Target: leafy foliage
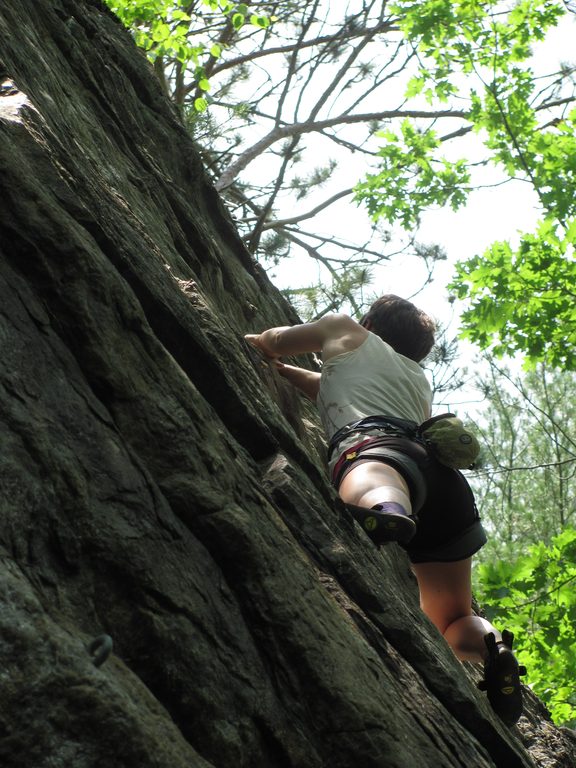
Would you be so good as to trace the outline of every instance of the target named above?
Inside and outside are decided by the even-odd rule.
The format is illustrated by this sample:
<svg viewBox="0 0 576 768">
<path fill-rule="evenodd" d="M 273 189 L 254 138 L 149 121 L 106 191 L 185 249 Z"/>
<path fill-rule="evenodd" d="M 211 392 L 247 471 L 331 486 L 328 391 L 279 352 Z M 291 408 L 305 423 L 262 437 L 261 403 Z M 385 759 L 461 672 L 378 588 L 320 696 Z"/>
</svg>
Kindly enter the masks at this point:
<svg viewBox="0 0 576 768">
<path fill-rule="evenodd" d="M 204 58 L 218 60 L 222 53 L 222 45 L 210 38 L 210 26 L 196 5 L 188 0 L 105 0 L 108 6 L 134 34 L 137 45 L 145 50 L 152 61 L 166 57 L 178 62 L 185 67 L 191 65 L 200 91 L 208 92 L 211 86 L 203 65 Z M 199 0 L 205 9 L 223 17 L 234 30 L 240 30 L 246 22 L 263 29 L 269 26 L 270 20 L 267 16 L 250 12 L 249 4 L 232 2 L 228 0 Z M 209 106 L 206 96 L 197 96 L 192 103 L 197 111 L 202 112 Z"/>
<path fill-rule="evenodd" d="M 531 546 L 525 554 L 513 560 L 503 559 L 479 567 L 479 582 L 476 592 L 489 620 L 514 632 L 520 661 L 528 667 L 527 681 L 535 692 L 547 704 L 556 723 L 576 725 L 576 693 L 572 683 L 576 674 L 576 528 L 567 528 L 552 540 L 549 547 L 542 543 Z"/>
<path fill-rule="evenodd" d="M 507 242 L 496 242 L 482 255 L 458 264 L 452 288 L 459 299 L 468 299 L 469 307 L 463 317 L 465 336 L 485 348 L 490 347 L 496 355 L 524 353 L 530 363 L 545 361 L 567 370 L 576 369 L 576 314 L 573 309 L 575 277 L 574 245 L 576 241 L 576 201 L 573 193 L 576 183 L 576 109 L 554 122 L 547 128 L 537 126 L 535 111 L 528 102 L 532 89 L 526 75 L 522 83 L 524 92 L 511 93 L 507 87 L 495 82 L 491 88 L 491 102 L 478 112 L 481 127 L 488 132 L 496 160 L 504 165 L 509 174 L 524 176 L 533 186 L 538 196 L 544 215 L 533 232 L 521 234 L 518 247 L 514 248 Z"/>
<path fill-rule="evenodd" d="M 398 14 L 400 26 L 408 38 L 417 43 L 422 55 L 426 57 L 426 66 L 420 67 L 418 77 L 431 84 L 435 90 L 440 83 L 441 95 L 446 89 L 445 83 L 453 83 L 459 71 L 453 67 L 455 63 L 467 74 L 481 66 L 493 71 L 513 71 L 515 62 L 527 60 L 531 54 L 531 42 L 544 39 L 547 30 L 558 23 L 559 18 L 565 13 L 564 5 L 548 0 L 522 0 L 507 7 L 504 3 L 491 0 L 426 0 L 422 3 L 409 0 L 397 0 L 393 6 L 393 11 Z"/>
<path fill-rule="evenodd" d="M 576 370 L 576 314 L 574 310 L 576 271 L 574 248 L 576 241 L 576 199 L 573 192 L 576 187 L 576 110 L 572 110 L 568 117 L 560 124 L 547 131 L 534 131 L 526 141 L 521 159 L 532 169 L 531 176 L 545 213 L 534 233 L 522 233 L 519 246 L 515 249 L 507 242 L 496 243 L 481 256 L 459 264 L 453 288 L 459 298 L 469 298 L 471 306 L 464 316 L 467 337 L 485 347 L 492 346 L 496 355 L 513 354 L 518 351 L 525 353 L 531 362 L 542 360 L 567 370 Z M 520 161 L 510 157 L 507 162 L 519 165 Z"/>
<path fill-rule="evenodd" d="M 509 175 L 514 176 L 520 166 L 531 173 L 536 156 L 520 156 L 518 141 L 526 142 L 531 139 L 537 126 L 535 105 L 530 102 L 536 87 L 536 82 L 529 68 L 518 66 L 531 56 L 530 43 L 543 38 L 547 29 L 556 24 L 564 12 L 563 5 L 546 0 L 521 2 L 504 11 L 500 2 L 452 2 L 448 0 L 429 0 L 423 3 L 397 2 L 393 6 L 404 34 L 416 46 L 422 62 L 408 83 L 406 97 L 412 99 L 421 95 L 427 103 L 441 105 L 455 95 L 466 107 L 460 114 L 474 131 L 482 133 L 493 162 L 501 163 Z M 400 136 L 389 130 L 378 134 L 387 141 L 380 151 L 382 170 L 357 187 L 357 197 L 365 201 L 373 218 L 385 217 L 390 223 L 398 218 L 405 227 L 417 226 L 422 210 L 431 206 L 449 203 L 455 210 L 466 202 L 470 179 L 468 164 L 465 160 L 447 161 L 439 152 L 442 142 L 431 127 L 419 130 L 415 120 L 403 122 Z M 445 113 L 438 112 L 437 118 L 447 117 Z"/>
<path fill-rule="evenodd" d="M 441 143 L 433 129 L 420 131 L 413 121 L 406 119 L 400 124 L 400 135 L 390 130 L 378 132 L 378 136 L 386 141 L 377 154 L 382 158 L 378 174 L 369 174 L 367 180 L 356 186 L 357 196 L 365 198 L 370 215 L 377 219 L 383 216 L 390 224 L 398 221 L 406 229 L 416 228 L 423 210 L 435 204 L 442 206 L 448 204 L 455 210 L 465 204 L 467 196 L 465 190 L 470 181 L 470 175 L 465 158 L 450 163 L 446 158 L 435 156 Z"/>
<path fill-rule="evenodd" d="M 576 698 L 572 684 L 576 670 L 576 594 L 574 590 L 576 575 L 576 502 L 573 479 L 576 468 L 576 442 L 574 438 L 576 423 L 576 383 L 572 374 L 539 364 L 533 370 L 514 375 L 489 357 L 489 375 L 482 375 L 478 385 L 487 399 L 487 406 L 478 426 L 485 449 L 482 467 L 469 478 L 474 488 L 483 522 L 489 533 L 488 544 L 477 554 L 481 564 L 476 570 L 476 594 L 488 617 L 499 627 L 507 627 L 515 633 L 521 660 L 528 668 L 527 682 L 548 705 L 557 723 L 576 724 Z"/>
<path fill-rule="evenodd" d="M 424 3 L 398 2 L 393 6 L 405 35 L 417 46 L 421 63 L 407 86 L 407 98 L 421 97 L 428 103 L 441 105 L 454 96 L 460 100 L 470 130 L 481 138 L 491 161 L 509 177 L 525 179 L 536 191 L 544 216 L 532 232 L 523 234 L 516 249 L 507 242 L 496 243 L 482 255 L 459 264 L 451 288 L 457 298 L 470 304 L 463 318 L 466 337 L 499 355 L 523 352 L 532 362 L 542 360 L 573 370 L 576 366 L 576 314 L 574 310 L 576 211 L 576 110 L 566 110 L 574 98 L 574 89 L 562 93 L 561 85 L 564 75 L 569 82 L 574 68 L 564 68 L 544 97 L 539 80 L 530 69 L 531 44 L 544 38 L 547 30 L 556 25 L 567 10 L 561 2 L 523 0 L 506 8 L 501 2 L 430 0 Z M 431 126 L 419 129 L 415 119 L 403 123 L 399 132 L 388 130 L 379 134 L 386 142 L 380 150 L 380 169 L 356 188 L 357 198 L 366 202 L 370 215 L 411 228 L 417 227 L 423 209 L 449 204 L 455 210 L 464 205 L 472 187 L 471 162 L 445 159 L 440 147 L 464 128 L 440 138 Z M 561 114 L 551 117 L 552 107 L 562 107 Z M 549 121 L 541 125 L 540 114 Z"/>
<path fill-rule="evenodd" d="M 497 242 L 484 253 L 458 265 L 455 281 L 452 286 L 459 298 L 471 299 L 471 306 L 464 314 L 465 336 L 485 348 L 490 346 L 495 355 L 525 353 L 531 362 L 544 361 L 566 370 L 576 370 L 576 315 L 574 308 L 576 277 L 576 264 L 574 258 L 574 245 L 576 233 L 576 220 L 572 220 L 568 230 L 550 217 L 540 222 L 535 233 L 522 234 L 520 245 L 515 249 L 507 242 Z"/>
</svg>

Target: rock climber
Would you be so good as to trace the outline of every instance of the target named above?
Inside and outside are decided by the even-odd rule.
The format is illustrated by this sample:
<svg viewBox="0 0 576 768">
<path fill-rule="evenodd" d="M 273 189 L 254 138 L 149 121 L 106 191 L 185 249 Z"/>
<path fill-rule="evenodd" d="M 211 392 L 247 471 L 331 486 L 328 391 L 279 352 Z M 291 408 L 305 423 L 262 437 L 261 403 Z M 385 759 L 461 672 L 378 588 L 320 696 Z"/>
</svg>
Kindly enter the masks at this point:
<svg viewBox="0 0 576 768">
<path fill-rule="evenodd" d="M 394 540 L 406 550 L 419 586 L 421 607 L 452 648 L 458 659 L 484 663 L 484 680 L 480 684 L 497 714 L 509 725 L 516 723 L 522 712 L 521 674 L 525 673 L 512 652 L 513 634 L 504 630 L 501 634 L 492 624 L 472 611 L 471 563 L 473 555 L 487 542 L 471 490 L 462 472 L 440 462 L 425 440 L 418 436 L 417 427 L 431 416 L 432 392 L 421 364 L 434 345 L 435 323 L 411 302 L 394 295 L 384 295 L 375 301 L 359 322 L 344 314 L 328 314 L 317 321 L 296 326 L 272 328 L 261 333 L 247 335 L 245 339 L 276 365 L 279 374 L 315 402 L 329 443 L 329 469 L 333 483 L 344 503 L 377 545 Z M 321 352 L 323 363 L 321 373 L 280 362 L 279 357 Z"/>
</svg>

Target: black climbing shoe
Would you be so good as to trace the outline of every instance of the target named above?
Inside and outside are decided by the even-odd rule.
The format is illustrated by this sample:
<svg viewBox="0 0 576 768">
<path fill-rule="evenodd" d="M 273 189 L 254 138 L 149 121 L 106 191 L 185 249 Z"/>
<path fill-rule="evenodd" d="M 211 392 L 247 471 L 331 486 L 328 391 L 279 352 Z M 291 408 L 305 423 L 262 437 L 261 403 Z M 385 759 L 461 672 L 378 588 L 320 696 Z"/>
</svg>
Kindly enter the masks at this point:
<svg viewBox="0 0 576 768">
<path fill-rule="evenodd" d="M 526 668 L 519 665 L 512 651 L 514 635 L 505 629 L 502 633 L 502 641 L 495 641 L 495 634 L 491 632 L 485 635 L 484 640 L 489 653 L 484 666 L 484 680 L 477 685 L 481 690 L 485 690 L 489 701 L 496 714 L 508 725 L 514 725 L 520 717 L 523 709 L 520 676 L 526 675 Z"/>
<path fill-rule="evenodd" d="M 377 546 L 393 541 L 403 544 L 408 543 L 416 533 L 416 524 L 414 518 L 408 514 L 402 505 L 394 502 L 384 502 L 371 508 L 361 507 L 346 503 L 346 506 L 356 520 L 371 539 Z"/>
</svg>

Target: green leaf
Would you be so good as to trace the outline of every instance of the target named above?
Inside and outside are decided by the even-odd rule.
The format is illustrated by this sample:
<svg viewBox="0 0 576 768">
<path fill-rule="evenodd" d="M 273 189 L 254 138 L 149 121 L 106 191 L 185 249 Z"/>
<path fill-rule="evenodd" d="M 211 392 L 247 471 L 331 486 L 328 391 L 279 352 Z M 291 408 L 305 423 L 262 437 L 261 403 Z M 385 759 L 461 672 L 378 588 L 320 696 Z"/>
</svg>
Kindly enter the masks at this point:
<svg viewBox="0 0 576 768">
<path fill-rule="evenodd" d="M 176 9 L 171 12 L 171 16 L 173 20 L 180 21 L 190 21 L 191 19 L 190 15 L 185 12 L 181 10 Z"/>
<path fill-rule="evenodd" d="M 567 528 L 558 536 L 554 537 L 550 546 L 540 544 L 529 547 L 526 553 L 512 561 L 489 563 L 480 567 L 477 594 L 480 603 L 486 607 L 490 620 L 498 626 L 507 627 L 516 633 L 516 646 L 520 661 L 528 666 L 528 682 L 550 709 L 556 724 L 576 723 L 576 698 L 571 687 L 565 683 L 576 675 L 576 650 L 574 620 L 566 617 L 576 616 L 576 568 L 573 563 L 573 550 L 576 545 L 576 528 Z M 539 579 L 535 582 L 533 577 L 537 574 Z"/>
<path fill-rule="evenodd" d="M 259 16 L 254 14 L 250 16 L 250 21 L 252 25 L 261 28 L 265 28 L 269 27 L 270 23 L 270 19 L 265 16 Z"/>
<path fill-rule="evenodd" d="M 567 228 L 566 234 L 566 238 L 568 242 L 572 243 L 576 242 L 576 218 L 574 218 Z"/>
<path fill-rule="evenodd" d="M 153 28 L 152 33 L 152 39 L 156 42 L 162 42 L 166 40 L 170 37 L 170 28 L 167 24 L 163 23 L 156 23 Z"/>
<path fill-rule="evenodd" d="M 419 75 L 411 78 L 409 81 L 405 91 L 405 96 L 409 99 L 414 97 L 422 93 L 426 83 L 426 79 L 423 75 Z"/>
</svg>

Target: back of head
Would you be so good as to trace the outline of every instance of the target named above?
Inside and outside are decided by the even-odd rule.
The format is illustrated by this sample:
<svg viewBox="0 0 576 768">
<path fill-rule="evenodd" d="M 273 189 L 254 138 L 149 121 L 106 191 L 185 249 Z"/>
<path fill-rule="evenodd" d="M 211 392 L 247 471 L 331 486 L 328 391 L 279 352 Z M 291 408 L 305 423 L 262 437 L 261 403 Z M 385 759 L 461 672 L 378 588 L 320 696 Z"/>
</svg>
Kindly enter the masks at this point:
<svg viewBox="0 0 576 768">
<path fill-rule="evenodd" d="M 435 322 L 409 301 L 389 293 L 381 297 L 374 302 L 367 313 L 361 318 L 360 323 L 385 341 L 397 352 L 417 362 L 421 361 L 428 355 L 434 344 Z"/>
</svg>

